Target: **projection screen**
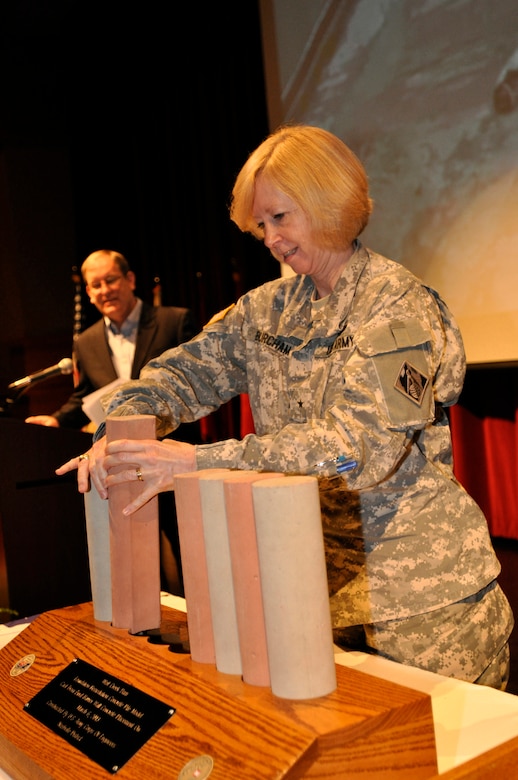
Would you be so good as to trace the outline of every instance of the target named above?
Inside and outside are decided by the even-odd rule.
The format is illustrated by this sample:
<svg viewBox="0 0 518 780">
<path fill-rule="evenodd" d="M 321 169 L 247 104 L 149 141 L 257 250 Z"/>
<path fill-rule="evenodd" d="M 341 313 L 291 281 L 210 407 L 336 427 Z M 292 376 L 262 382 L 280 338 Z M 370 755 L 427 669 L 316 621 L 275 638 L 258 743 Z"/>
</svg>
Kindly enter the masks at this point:
<svg viewBox="0 0 518 780">
<path fill-rule="evenodd" d="M 375 205 L 372 221 L 361 238 L 367 246 L 405 265 L 442 294 L 460 324 L 470 366 L 518 363 L 518 18 L 515 0 L 284 0 L 263 0 L 261 5 L 268 103 L 271 129 L 286 121 L 314 124 L 332 130 L 354 149 L 367 169 Z"/>
</svg>

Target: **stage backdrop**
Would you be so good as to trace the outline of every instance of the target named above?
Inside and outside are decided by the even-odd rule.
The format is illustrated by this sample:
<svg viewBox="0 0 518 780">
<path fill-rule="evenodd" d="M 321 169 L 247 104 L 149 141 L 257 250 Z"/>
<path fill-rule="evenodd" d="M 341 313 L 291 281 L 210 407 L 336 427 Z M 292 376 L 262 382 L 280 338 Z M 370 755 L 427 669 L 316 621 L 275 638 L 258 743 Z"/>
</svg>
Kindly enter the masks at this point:
<svg viewBox="0 0 518 780">
<path fill-rule="evenodd" d="M 516 423 L 518 340 L 518 52 L 516 0 L 376 0 L 260 0 L 270 129 L 284 122 L 301 122 L 321 126 L 337 134 L 357 153 L 367 169 L 376 209 L 362 240 L 373 249 L 405 265 L 441 293 L 458 320 L 464 336 L 469 367 L 464 393 L 451 415 L 456 475 L 485 511 L 493 535 L 518 538 L 518 437 Z"/>
<path fill-rule="evenodd" d="M 288 120 L 326 127 L 341 137 L 358 155 L 367 168 L 376 209 L 363 240 L 373 249 L 401 262 L 440 291 L 461 324 L 469 364 L 518 361 L 518 113 L 518 30 L 515 0 L 460 0 L 454 3 L 444 0 L 358 0 L 349 3 L 332 0 L 261 0 L 270 123 L 273 127 Z"/>
</svg>

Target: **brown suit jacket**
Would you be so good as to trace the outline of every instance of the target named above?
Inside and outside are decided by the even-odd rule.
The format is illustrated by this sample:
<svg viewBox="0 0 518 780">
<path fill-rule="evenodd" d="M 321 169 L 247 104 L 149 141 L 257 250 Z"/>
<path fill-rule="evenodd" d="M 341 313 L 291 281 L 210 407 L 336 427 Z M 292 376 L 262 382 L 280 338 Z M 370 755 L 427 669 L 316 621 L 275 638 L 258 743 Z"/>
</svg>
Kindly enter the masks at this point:
<svg viewBox="0 0 518 780">
<path fill-rule="evenodd" d="M 60 426 L 79 429 L 88 424 L 89 420 L 82 410 L 82 400 L 85 396 L 115 380 L 117 376 L 111 357 L 103 319 L 101 319 L 82 333 L 75 342 L 74 348 L 79 374 L 78 383 L 73 393 L 65 404 L 52 415 L 58 419 Z M 135 353 L 131 376 L 133 380 L 138 378 L 140 371 L 147 362 L 161 353 L 190 339 L 196 332 L 192 315 L 189 309 L 176 307 L 155 307 L 143 302 L 137 335 Z"/>
</svg>

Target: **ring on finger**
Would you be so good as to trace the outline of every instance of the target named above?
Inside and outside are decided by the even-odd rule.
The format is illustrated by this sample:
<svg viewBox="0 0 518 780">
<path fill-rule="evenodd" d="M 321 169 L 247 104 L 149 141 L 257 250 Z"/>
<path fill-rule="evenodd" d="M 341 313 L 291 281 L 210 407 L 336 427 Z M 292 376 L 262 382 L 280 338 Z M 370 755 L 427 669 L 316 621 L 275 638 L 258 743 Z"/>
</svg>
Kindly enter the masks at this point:
<svg viewBox="0 0 518 780">
<path fill-rule="evenodd" d="M 138 481 L 143 482 L 144 480 L 140 467 L 139 466 L 136 470 L 136 473 Z"/>
<path fill-rule="evenodd" d="M 81 454 L 78 459 L 79 461 L 80 462 L 84 460 L 89 460 L 90 458 L 89 454 L 87 453 L 83 453 L 85 454 Z"/>
</svg>

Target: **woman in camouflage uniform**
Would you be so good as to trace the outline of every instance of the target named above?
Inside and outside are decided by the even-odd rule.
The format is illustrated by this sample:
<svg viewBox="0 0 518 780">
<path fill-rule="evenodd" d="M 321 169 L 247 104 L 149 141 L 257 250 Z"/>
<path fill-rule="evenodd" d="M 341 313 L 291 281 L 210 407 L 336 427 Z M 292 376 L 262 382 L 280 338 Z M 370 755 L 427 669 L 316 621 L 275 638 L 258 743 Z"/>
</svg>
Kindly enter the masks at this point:
<svg viewBox="0 0 518 780">
<path fill-rule="evenodd" d="M 137 479 L 136 463 L 144 479 L 142 494 L 126 508 L 131 513 L 160 491 L 174 489 L 174 474 L 199 469 L 225 467 L 318 475 L 335 642 L 455 678 L 505 688 L 509 667 L 508 638 L 514 622 L 510 607 L 496 580 L 500 570 L 483 514 L 453 476 L 451 440 L 446 407 L 457 401 L 464 381 L 465 359 L 461 335 L 442 298 L 402 266 L 364 247 L 358 238 L 368 222 L 372 207 L 364 168 L 344 142 L 325 130 L 306 126 L 280 128 L 253 152 L 236 179 L 230 214 L 239 227 L 261 239 L 277 259 L 288 264 L 296 274 L 277 279 L 245 294 L 237 303 L 215 317 L 194 339 L 148 363 L 139 380 L 123 386 L 105 402 L 108 415 L 155 414 L 159 438 L 186 422 L 204 417 L 237 394 L 248 393 L 256 432 L 242 439 L 195 446 L 171 440 L 115 442 L 106 448 L 101 428 L 88 458 L 70 460 L 57 473 L 78 468 L 78 489 L 87 491 L 89 474 L 103 497 L 110 484 Z M 110 470 L 123 464 L 128 468 L 114 475 Z"/>
</svg>

